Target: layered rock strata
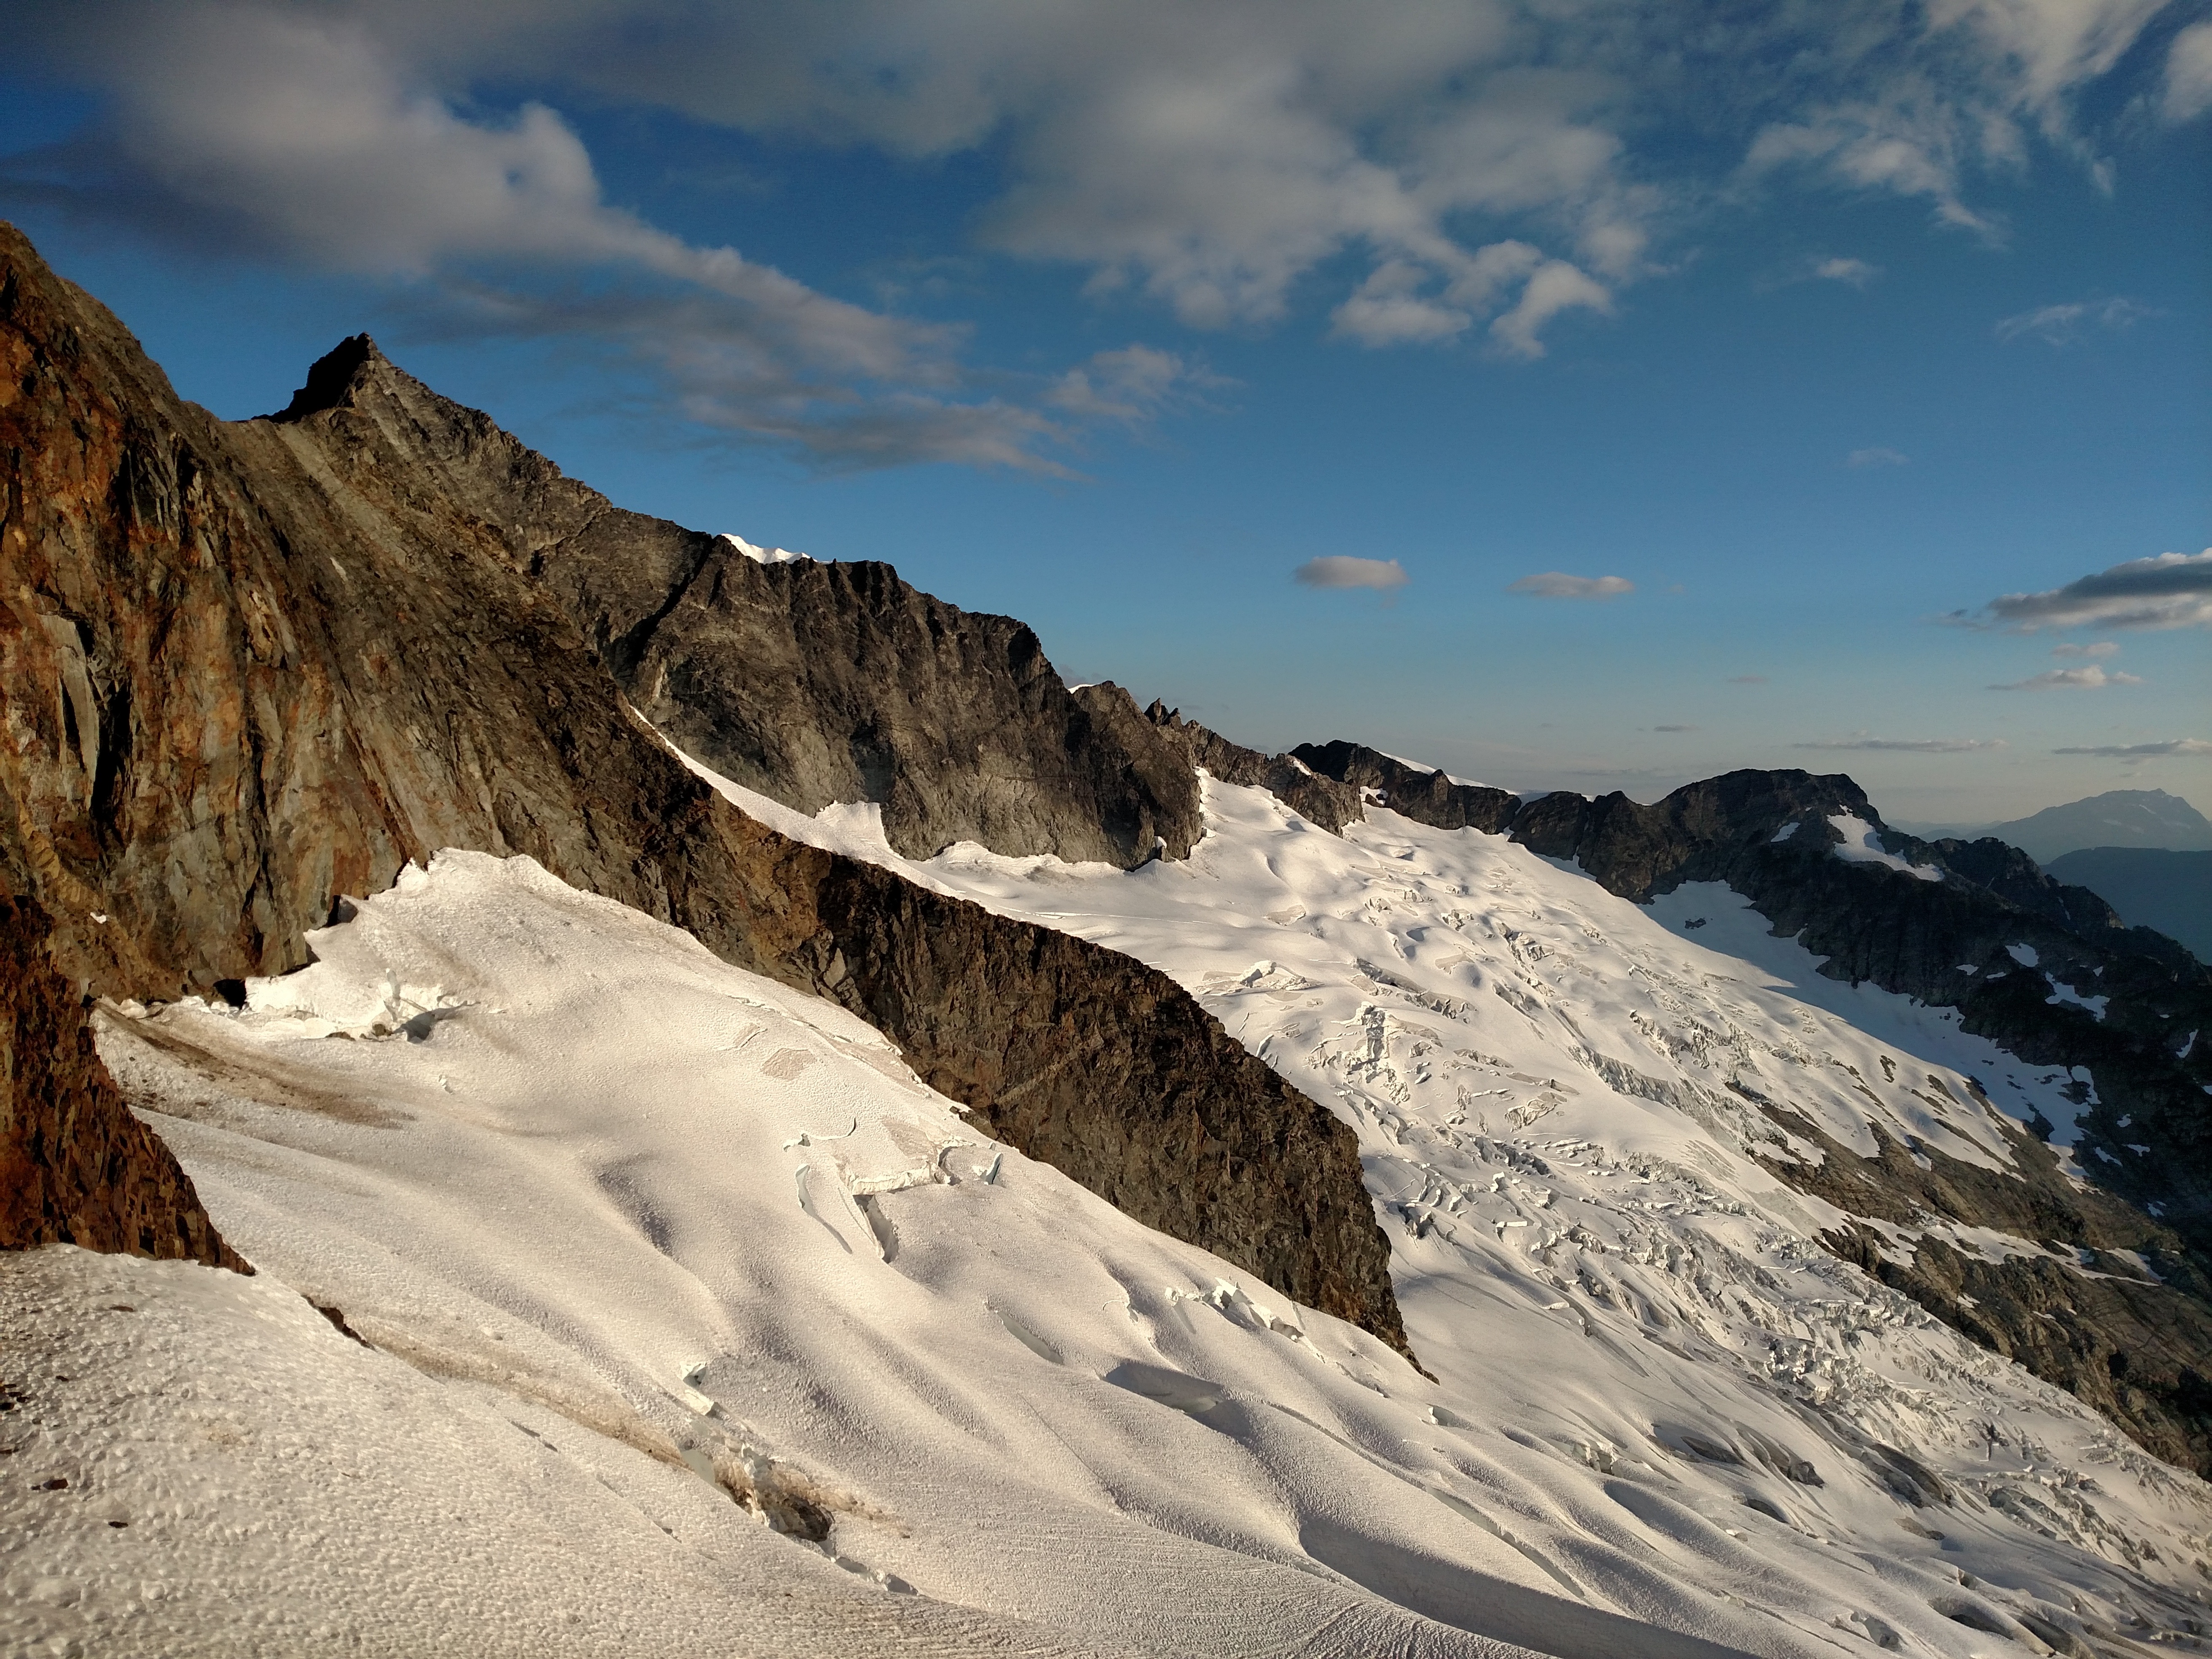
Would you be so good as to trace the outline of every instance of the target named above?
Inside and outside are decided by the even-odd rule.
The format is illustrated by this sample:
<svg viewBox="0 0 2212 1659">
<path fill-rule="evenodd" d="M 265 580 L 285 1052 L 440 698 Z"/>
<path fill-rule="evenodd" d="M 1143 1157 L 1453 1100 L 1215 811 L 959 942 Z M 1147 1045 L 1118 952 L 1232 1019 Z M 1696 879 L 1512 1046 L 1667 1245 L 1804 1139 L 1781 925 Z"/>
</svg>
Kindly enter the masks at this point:
<svg viewBox="0 0 2212 1659">
<path fill-rule="evenodd" d="M 643 592 L 699 555 L 707 539 L 614 509 L 475 414 L 434 397 L 357 339 L 322 362 L 282 416 L 228 424 L 181 400 L 110 313 L 46 270 L 20 234 L 0 227 L 0 877 L 52 913 L 46 949 L 73 990 L 166 1000 L 305 963 L 303 933 L 442 846 L 532 855 L 563 879 L 688 928 L 724 958 L 843 1002 L 896 1040 L 922 1076 L 978 1111 L 994 1130 L 1166 1231 L 1246 1267 L 1283 1292 L 1405 1343 L 1352 1131 L 1250 1059 L 1165 976 L 1108 951 L 908 886 L 886 872 L 784 840 L 719 799 L 625 711 L 614 667 L 652 634 L 578 572 L 620 572 Z M 41 1156 L 57 1169 L 90 1152 L 47 1140 Z M 692 594 L 706 562 L 659 592 Z"/>
</svg>

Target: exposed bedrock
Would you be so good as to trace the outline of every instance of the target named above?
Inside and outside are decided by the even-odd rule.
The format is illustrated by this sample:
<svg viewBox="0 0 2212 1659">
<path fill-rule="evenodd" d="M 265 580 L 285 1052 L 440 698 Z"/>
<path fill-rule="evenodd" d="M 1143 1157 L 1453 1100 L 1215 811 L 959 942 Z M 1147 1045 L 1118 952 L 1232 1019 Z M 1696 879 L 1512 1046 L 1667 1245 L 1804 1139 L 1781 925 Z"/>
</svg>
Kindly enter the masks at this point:
<svg viewBox="0 0 2212 1659">
<path fill-rule="evenodd" d="M 33 900 L 0 897 L 0 1249 L 18 1249 L 58 1243 L 104 1251 L 187 1259 L 251 1273 L 223 1242 L 202 1206 L 189 1178 L 156 1135 L 131 1115 L 98 1054 L 82 1000 L 53 968 L 45 951 L 49 920 Z"/>
<path fill-rule="evenodd" d="M 973 1107 L 994 1132 L 1103 1193 L 1131 1212 L 1402 1347 L 1402 1331 L 1352 1132 L 1251 1059 L 1166 977 L 1105 949 L 915 889 L 884 872 L 782 839 L 720 800 L 626 712 L 609 659 L 616 635 L 581 627 L 548 573 L 562 566 L 679 571 L 708 539 L 616 511 L 475 414 L 436 398 L 357 339 L 322 362 L 283 416 L 228 424 L 180 400 L 111 313 L 49 271 L 13 228 L 0 226 L 0 882 L 38 898 L 52 919 L 44 945 L 66 989 L 164 1000 L 297 966 L 339 896 L 384 888 L 404 864 L 448 846 L 532 856 L 564 879 L 688 928 L 726 959 L 836 998 L 884 1029 L 930 1082 Z M 38 1143 L 40 1169 L 125 1180 L 82 1113 Z"/>
<path fill-rule="evenodd" d="M 889 841 L 903 855 L 925 859 L 957 841 L 977 841 L 1000 852 L 1136 866 L 1160 853 L 1181 858 L 1200 832 L 1199 792 L 1186 757 L 1139 717 L 1087 702 L 1064 684 L 1029 627 L 1010 617 L 968 612 L 908 586 L 887 563 L 756 562 L 726 539 L 617 508 L 474 411 L 451 403 L 389 362 L 364 335 L 345 342 L 319 362 L 277 422 L 309 439 L 319 463 L 340 479 L 380 478 L 397 505 L 462 520 L 565 608 L 635 707 L 688 753 L 733 781 L 810 814 L 834 802 L 879 802 Z"/>
</svg>

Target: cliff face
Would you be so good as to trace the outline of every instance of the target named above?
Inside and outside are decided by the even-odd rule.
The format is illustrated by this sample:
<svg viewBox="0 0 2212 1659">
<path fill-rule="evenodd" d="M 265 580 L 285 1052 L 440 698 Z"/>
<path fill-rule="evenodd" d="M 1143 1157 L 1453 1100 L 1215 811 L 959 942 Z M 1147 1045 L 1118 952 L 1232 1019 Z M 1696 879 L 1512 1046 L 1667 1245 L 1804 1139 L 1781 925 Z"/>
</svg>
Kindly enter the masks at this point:
<svg viewBox="0 0 2212 1659">
<path fill-rule="evenodd" d="M 567 611 L 635 706 L 689 753 L 736 781 L 810 813 L 835 802 L 878 801 L 893 848 L 922 859 L 959 840 L 978 841 L 1000 852 L 1136 866 L 1158 853 L 1181 858 L 1200 832 L 1198 788 L 1185 758 L 1144 723 L 1093 710 L 1065 687 L 1030 628 L 1011 618 L 967 612 L 911 587 L 884 563 L 755 562 L 726 540 L 617 508 L 475 412 L 450 403 L 386 361 L 366 337 L 356 337 L 321 360 L 276 424 L 301 454 L 350 483 L 380 478 L 438 514 L 459 518 Z"/>
<path fill-rule="evenodd" d="M 11 228 L 0 227 L 0 877 L 54 917 L 45 947 L 73 989 L 163 1000 L 304 962 L 303 931 L 442 846 L 531 854 L 562 878 L 688 928 L 724 958 L 844 1002 L 897 1041 L 925 1078 L 979 1109 L 996 1132 L 1159 1225 L 1401 1346 L 1404 1338 L 1351 1131 L 1249 1059 L 1166 978 L 1112 952 L 908 887 L 887 873 L 785 841 L 719 800 L 626 713 L 613 670 L 636 630 L 615 609 L 577 621 L 560 573 L 601 570 L 689 592 L 710 540 L 613 509 L 475 414 L 436 398 L 357 339 L 322 362 L 283 416 L 233 425 L 181 402 L 112 315 L 49 271 Z M 39 1140 L 36 1158 L 62 1178 L 105 1155 L 67 1135 Z M 157 1185 L 165 1178 L 143 1147 L 136 1167 Z"/>
<path fill-rule="evenodd" d="M 0 898 L 0 1249 L 26 1249 L 61 1242 L 90 1249 L 196 1261 L 252 1273 L 221 1239 L 202 1207 L 191 1182 L 159 1138 L 131 1115 L 98 1055 L 82 1000 L 54 969 L 44 950 L 49 920 L 32 900 Z"/>
</svg>

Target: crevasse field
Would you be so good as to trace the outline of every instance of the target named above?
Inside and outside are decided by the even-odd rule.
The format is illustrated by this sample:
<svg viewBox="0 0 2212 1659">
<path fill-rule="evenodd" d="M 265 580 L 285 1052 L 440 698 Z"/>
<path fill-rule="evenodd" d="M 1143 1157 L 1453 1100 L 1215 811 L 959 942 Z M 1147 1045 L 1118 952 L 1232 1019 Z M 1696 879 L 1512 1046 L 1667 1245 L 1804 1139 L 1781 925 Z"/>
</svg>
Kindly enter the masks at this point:
<svg viewBox="0 0 2212 1659">
<path fill-rule="evenodd" d="M 1748 1152 L 1807 1157 L 1735 1090 L 1793 1102 L 1839 1141 L 1872 1150 L 1871 1124 L 1984 1164 L 2009 1157 L 1990 1106 L 2071 1120 L 2062 1090 L 1904 1000 L 1832 983 L 1723 889 L 1686 889 L 1644 910 L 1496 836 L 1431 830 L 1379 811 L 1340 839 L 1310 828 L 1267 793 L 1208 782 L 1209 832 L 1190 860 L 1127 872 L 956 848 L 919 866 L 893 857 L 869 808 L 798 816 L 715 781 L 775 826 L 1131 953 L 1176 975 L 1251 1048 L 1358 1127 L 1412 1342 L 1434 1382 L 1372 1340 L 1129 1219 L 1055 1172 L 988 1141 L 851 1015 L 720 963 L 688 936 L 562 884 L 530 861 L 449 852 L 313 939 L 315 966 L 251 987 L 248 1009 L 110 1010 L 101 1053 L 157 1122 L 256 1278 L 61 1249 L 0 1259 L 0 1338 L 30 1402 L 0 1417 L 0 1647 L 62 1653 L 899 1653 L 1691 1656 L 2124 1650 L 2194 1628 L 2212 1498 L 2063 1394 L 1978 1348 L 1813 1243 L 1838 1212 L 1778 1183 Z M 2035 1242 L 1952 1230 L 1959 1249 L 2027 1253 Z"/>
</svg>

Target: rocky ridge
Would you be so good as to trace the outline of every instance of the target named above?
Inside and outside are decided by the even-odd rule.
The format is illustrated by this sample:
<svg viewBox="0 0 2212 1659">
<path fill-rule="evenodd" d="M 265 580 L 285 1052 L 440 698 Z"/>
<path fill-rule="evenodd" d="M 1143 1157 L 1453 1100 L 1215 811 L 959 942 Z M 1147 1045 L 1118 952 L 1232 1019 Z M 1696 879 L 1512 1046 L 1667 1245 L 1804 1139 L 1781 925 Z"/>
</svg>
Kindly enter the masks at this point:
<svg viewBox="0 0 2212 1659">
<path fill-rule="evenodd" d="M 1689 882 L 1723 882 L 1748 899 L 1772 929 L 1826 959 L 1821 972 L 1959 1011 L 1962 1030 L 1988 1036 L 2031 1066 L 2075 1070 L 2081 1182 L 2030 1135 L 2017 1134 L 2014 1174 L 1995 1176 L 1926 1147 L 1882 1139 L 1870 1159 L 1824 1138 L 1782 1100 L 1754 1103 L 1790 1133 L 1821 1146 L 1821 1161 L 1770 1160 L 1775 1176 L 1864 1220 L 1830 1235 L 1828 1245 L 1966 1334 L 2103 1411 L 2146 1446 L 2183 1465 L 2212 1472 L 2212 1060 L 2190 1034 L 2212 1026 L 2212 974 L 2168 938 L 2124 924 L 2096 894 L 2050 878 L 2019 849 L 1993 839 L 1928 842 L 1887 829 L 1859 787 L 1846 776 L 1746 770 L 1690 785 L 1653 804 L 1556 793 L 1525 799 L 1423 771 L 1362 745 L 1340 742 L 1294 751 L 1316 770 L 1355 784 L 1417 822 L 1504 833 L 1543 855 L 1572 862 L 1609 890 L 1642 903 Z M 1993 1229 L 2078 1256 L 2079 1267 L 2025 1254 L 1991 1262 L 1959 1250 L 1942 1236 L 1951 1224 Z M 1860 819 L 1892 857 L 1942 878 L 1838 855 L 1835 817 Z M 2107 1000 L 2096 1011 L 2059 994 L 2089 988 Z"/>
<path fill-rule="evenodd" d="M 323 361 L 282 416 L 228 424 L 182 401 L 111 313 L 49 271 L 18 233 L 0 226 L 0 878 L 52 915 L 44 948 L 74 993 L 167 1000 L 305 963 L 303 933 L 442 846 L 532 856 L 565 880 L 685 927 L 726 959 L 845 1003 L 897 1042 L 916 1070 L 1004 1133 L 1162 1229 L 1246 1266 L 1283 1292 L 1405 1344 L 1352 1133 L 1246 1054 L 1170 981 L 1124 957 L 908 886 L 886 872 L 784 840 L 714 797 L 624 707 L 615 670 L 634 632 L 574 613 L 592 569 L 679 570 L 711 540 L 616 510 L 472 412 L 434 397 L 358 338 Z M 90 1153 L 46 1141 L 40 1156 L 57 1169 Z M 162 1179 L 146 1150 L 117 1180 Z"/>
</svg>

